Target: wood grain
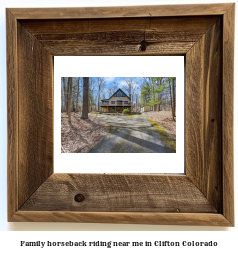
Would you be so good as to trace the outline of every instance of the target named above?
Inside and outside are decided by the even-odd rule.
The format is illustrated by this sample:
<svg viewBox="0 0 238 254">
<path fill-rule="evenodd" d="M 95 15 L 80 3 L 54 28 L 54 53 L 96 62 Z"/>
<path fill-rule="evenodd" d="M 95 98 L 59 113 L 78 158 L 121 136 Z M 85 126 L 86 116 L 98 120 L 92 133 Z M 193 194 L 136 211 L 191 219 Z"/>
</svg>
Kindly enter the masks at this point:
<svg viewBox="0 0 238 254">
<path fill-rule="evenodd" d="M 137 42 L 131 43 L 125 43 L 122 45 L 117 42 L 113 43 L 107 43 L 103 44 L 99 43 L 95 44 L 91 43 L 89 44 L 87 43 L 83 44 L 78 42 L 72 41 L 49 41 L 41 43 L 52 55 L 59 56 L 101 56 L 109 56 L 132 55 L 136 56 L 151 55 L 182 55 L 186 54 L 186 52 L 190 50 L 194 43 L 192 42 L 170 42 L 172 43 L 164 42 L 158 43 L 151 45 L 147 47 L 146 51 L 141 51 L 140 48 L 141 44 Z"/>
<path fill-rule="evenodd" d="M 67 222 L 90 223 L 112 223 L 135 224 L 171 225 L 212 226 L 224 226 L 229 227 L 231 225 L 224 216 L 220 214 L 206 213 L 174 213 L 138 212 L 85 212 L 63 211 L 18 211 L 13 217 L 12 221 L 21 222 Z"/>
<path fill-rule="evenodd" d="M 7 119 L 8 131 L 7 129 L 8 141 L 7 159 L 8 173 L 8 221 L 12 216 L 18 209 L 18 146 L 18 75 L 17 70 L 18 72 L 17 41 L 17 21 L 13 15 L 7 10 L 6 13 L 6 21 L 7 43 L 7 113 L 8 111 Z"/>
<path fill-rule="evenodd" d="M 219 16 L 209 16 L 205 18 L 201 17 L 190 18 L 190 17 L 170 18 L 168 23 L 168 18 L 144 18 L 126 19 L 78 20 L 35 20 L 31 21 L 22 19 L 21 24 L 53 55 L 61 56 L 66 55 L 146 55 L 185 54 L 217 20 Z M 145 52 L 140 52 L 141 41 L 145 40 L 149 43 Z"/>
<path fill-rule="evenodd" d="M 109 18 L 144 17 L 152 17 L 165 16 L 169 17 L 176 16 L 188 16 L 211 15 L 221 15 L 225 13 L 232 5 L 232 3 L 225 3 L 221 4 L 208 4 L 174 5 L 162 5 L 158 6 L 154 5 L 146 6 L 129 6 L 125 7 L 121 6 L 115 7 L 102 7 L 68 8 L 11 8 L 9 9 L 16 18 L 20 20 L 21 19 L 79 19 L 77 18 L 84 19 L 105 18 Z"/>
<path fill-rule="evenodd" d="M 18 206 L 20 207 L 53 172 L 53 57 L 41 45 L 22 25 L 18 23 L 18 51 L 19 61 L 18 65 L 19 69 L 19 107 L 18 111 L 19 117 L 19 130 L 18 134 L 19 152 L 18 187 L 19 191 L 18 198 Z"/>
<path fill-rule="evenodd" d="M 69 211 L 110 212 L 128 211 L 147 212 L 182 212 L 180 213 L 196 212 L 215 213 L 216 209 L 212 206 L 203 195 L 186 176 L 141 175 L 115 175 L 93 174 L 53 174 L 50 178 L 45 181 L 38 189 L 25 203 L 20 210 L 37 211 Z M 86 199 L 79 203 L 74 200 L 75 194 L 83 194 Z"/>
<path fill-rule="evenodd" d="M 7 10 L 8 134 L 8 221 L 60 221 L 83 222 L 135 223 L 174 225 L 211 225 L 230 226 L 234 225 L 233 162 L 233 104 L 234 4 L 214 4 L 210 5 L 192 5 L 84 8 L 35 8 L 20 9 L 12 8 Z M 186 55 L 186 176 L 110 175 L 53 174 L 53 55 Z M 79 192 L 85 196 L 85 200 L 81 203 L 74 202 L 74 196 Z M 148 43 L 146 51 L 140 51 L 140 42 L 145 39 Z"/>
<path fill-rule="evenodd" d="M 234 98 L 233 100 L 234 92 L 234 34 L 235 12 L 235 4 L 233 4 L 231 8 L 226 12 L 223 18 L 223 83 L 222 106 L 223 104 L 222 113 L 222 135 L 223 157 L 222 156 L 223 162 L 223 213 L 226 218 L 234 225 L 234 169 L 233 154 L 234 150 L 233 145 L 233 128 Z"/>
<path fill-rule="evenodd" d="M 204 194 L 214 207 L 220 212 L 222 211 L 222 146 L 221 142 L 222 138 L 222 104 L 221 102 L 222 94 L 222 25 L 221 20 L 218 20 L 192 49 L 186 54 L 186 119 L 185 117 L 186 133 L 185 147 L 186 153 L 186 174 Z"/>
<path fill-rule="evenodd" d="M 130 18 L 92 19 L 73 19 L 59 20 L 61 19 L 53 20 L 20 20 L 20 23 L 33 35 L 50 36 L 59 35 L 63 36 L 85 33 L 107 32 L 124 31 L 140 31 L 149 30 L 163 34 L 169 34 L 173 33 L 178 34 L 185 34 L 188 36 L 196 35 L 196 34 L 200 35 L 206 32 L 217 20 L 219 16 L 216 15 L 212 16 L 184 17 L 171 17 L 167 18 L 163 17 L 155 18 L 157 17 L 143 18 Z M 39 36 L 38 39 L 42 39 Z"/>
</svg>

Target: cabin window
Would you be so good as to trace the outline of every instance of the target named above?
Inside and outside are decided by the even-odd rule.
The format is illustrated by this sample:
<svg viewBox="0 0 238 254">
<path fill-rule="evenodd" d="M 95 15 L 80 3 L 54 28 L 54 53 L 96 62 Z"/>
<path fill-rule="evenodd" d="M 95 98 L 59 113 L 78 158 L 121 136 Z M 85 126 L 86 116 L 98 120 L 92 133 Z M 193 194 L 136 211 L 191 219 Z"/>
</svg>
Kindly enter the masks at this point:
<svg viewBox="0 0 238 254">
<path fill-rule="evenodd" d="M 115 101 L 111 101 L 111 104 L 115 104 Z"/>
<path fill-rule="evenodd" d="M 115 96 L 116 97 L 125 97 L 125 94 L 120 91 L 119 90 Z"/>
</svg>

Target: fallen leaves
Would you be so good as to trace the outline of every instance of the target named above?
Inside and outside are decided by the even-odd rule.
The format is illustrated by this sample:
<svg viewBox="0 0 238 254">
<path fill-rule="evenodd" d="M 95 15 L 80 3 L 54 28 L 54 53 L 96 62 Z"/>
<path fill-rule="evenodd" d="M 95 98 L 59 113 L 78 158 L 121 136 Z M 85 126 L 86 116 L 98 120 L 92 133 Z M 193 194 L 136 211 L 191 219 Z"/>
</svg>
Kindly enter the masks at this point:
<svg viewBox="0 0 238 254">
<path fill-rule="evenodd" d="M 71 123 L 68 122 L 68 118 L 66 113 L 61 113 L 61 153 L 78 153 L 82 152 L 84 153 L 88 152 L 90 148 L 94 147 L 99 141 L 103 139 L 104 136 L 108 134 L 109 130 L 109 125 L 105 122 L 96 117 L 89 116 L 89 119 L 81 120 L 81 113 L 71 113 Z"/>
<path fill-rule="evenodd" d="M 160 111 L 158 112 L 145 112 L 145 113 L 151 120 L 155 122 L 163 128 L 173 140 L 176 140 L 176 121 L 173 121 L 172 116 L 172 112 L 170 111 Z"/>
</svg>

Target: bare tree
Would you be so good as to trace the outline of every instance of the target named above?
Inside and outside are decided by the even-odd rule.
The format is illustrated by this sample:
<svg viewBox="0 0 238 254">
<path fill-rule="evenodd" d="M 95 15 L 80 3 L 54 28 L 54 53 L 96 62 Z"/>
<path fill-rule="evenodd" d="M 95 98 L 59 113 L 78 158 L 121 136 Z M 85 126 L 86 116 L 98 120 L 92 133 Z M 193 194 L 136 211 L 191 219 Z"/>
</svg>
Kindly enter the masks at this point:
<svg viewBox="0 0 238 254">
<path fill-rule="evenodd" d="M 164 78 L 162 77 L 158 77 L 157 86 L 158 91 L 157 96 L 157 101 L 160 102 L 161 100 L 161 86 L 163 82 Z M 159 113 L 160 109 L 160 103 L 158 103 L 157 106 L 157 110 Z"/>
<path fill-rule="evenodd" d="M 99 111 L 100 96 L 101 91 L 105 88 L 106 82 L 105 81 L 105 77 L 97 77 L 97 81 L 98 91 L 98 97 L 97 95 L 98 99 L 98 109 Z"/>
<path fill-rule="evenodd" d="M 93 109 L 93 105 L 95 105 L 96 100 L 94 96 L 94 90 L 96 86 L 95 82 L 95 78 L 94 80 L 91 76 L 91 78 L 89 78 L 89 111 L 92 111 Z"/>
<path fill-rule="evenodd" d="M 65 88 L 67 85 L 65 81 L 65 77 L 62 77 L 61 80 L 61 112 L 67 111 L 66 110 L 66 98 L 65 100 L 66 96 L 66 92 L 65 94 L 66 88 Z"/>
<path fill-rule="evenodd" d="M 136 88 L 134 83 L 133 82 L 133 78 L 129 78 L 125 79 L 125 82 L 126 84 L 122 86 L 122 89 L 127 92 L 131 100 L 131 111 L 133 111 L 133 101 L 135 89 Z"/>
<path fill-rule="evenodd" d="M 71 122 L 71 105 L 72 91 L 72 77 L 69 77 L 68 80 L 68 89 L 69 93 L 68 104 L 68 121 Z"/>
<path fill-rule="evenodd" d="M 83 77 L 83 107 L 81 119 L 88 119 L 88 105 L 89 89 L 89 77 Z"/>
<path fill-rule="evenodd" d="M 67 78 L 65 77 L 62 78 L 63 83 L 62 94 L 62 99 L 63 101 L 62 105 L 63 103 L 62 107 L 63 105 L 62 111 L 66 111 L 67 114 L 68 112 L 68 94 L 67 90 L 68 92 L 67 83 Z"/>
<path fill-rule="evenodd" d="M 114 82 L 112 86 L 111 85 L 112 93 L 113 95 L 118 89 L 118 82 Z"/>
<path fill-rule="evenodd" d="M 118 82 L 114 82 L 110 87 L 108 90 L 109 96 L 109 97 L 113 95 L 118 89 Z"/>
<path fill-rule="evenodd" d="M 172 117 L 175 122 L 175 112 L 176 108 L 175 103 L 176 96 L 175 87 L 175 78 L 171 78 L 169 79 L 170 91 L 170 98 L 172 113 Z"/>
<path fill-rule="evenodd" d="M 76 103 L 75 112 L 78 112 L 79 110 L 79 96 L 80 92 L 79 88 L 80 80 L 80 76 L 78 79 L 77 86 L 77 90 Z"/>
<path fill-rule="evenodd" d="M 175 84 L 175 78 L 172 78 L 172 96 L 173 100 L 171 101 L 173 101 L 172 106 L 172 115 L 174 122 L 175 120 L 176 112 L 175 114 L 176 110 L 176 99 Z"/>
</svg>

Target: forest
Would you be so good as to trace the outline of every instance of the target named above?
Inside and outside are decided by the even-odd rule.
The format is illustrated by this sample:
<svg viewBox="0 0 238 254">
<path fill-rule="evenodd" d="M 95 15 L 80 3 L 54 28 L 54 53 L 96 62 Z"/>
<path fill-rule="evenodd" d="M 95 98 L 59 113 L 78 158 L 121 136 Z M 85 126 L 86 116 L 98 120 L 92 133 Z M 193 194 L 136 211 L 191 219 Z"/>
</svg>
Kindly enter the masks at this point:
<svg viewBox="0 0 238 254">
<path fill-rule="evenodd" d="M 131 112 L 138 112 L 143 111 L 143 106 L 149 106 L 151 111 L 171 111 L 172 120 L 175 120 L 176 114 L 176 77 L 90 77 L 86 78 L 80 77 L 61 77 L 61 112 L 65 112 L 68 116 L 70 121 L 71 112 L 82 112 L 82 118 L 87 117 L 87 113 L 92 112 L 100 112 L 100 102 L 111 97 L 119 88 L 124 91 L 127 96 L 131 98 Z M 83 115 L 85 111 L 86 115 Z"/>
</svg>

